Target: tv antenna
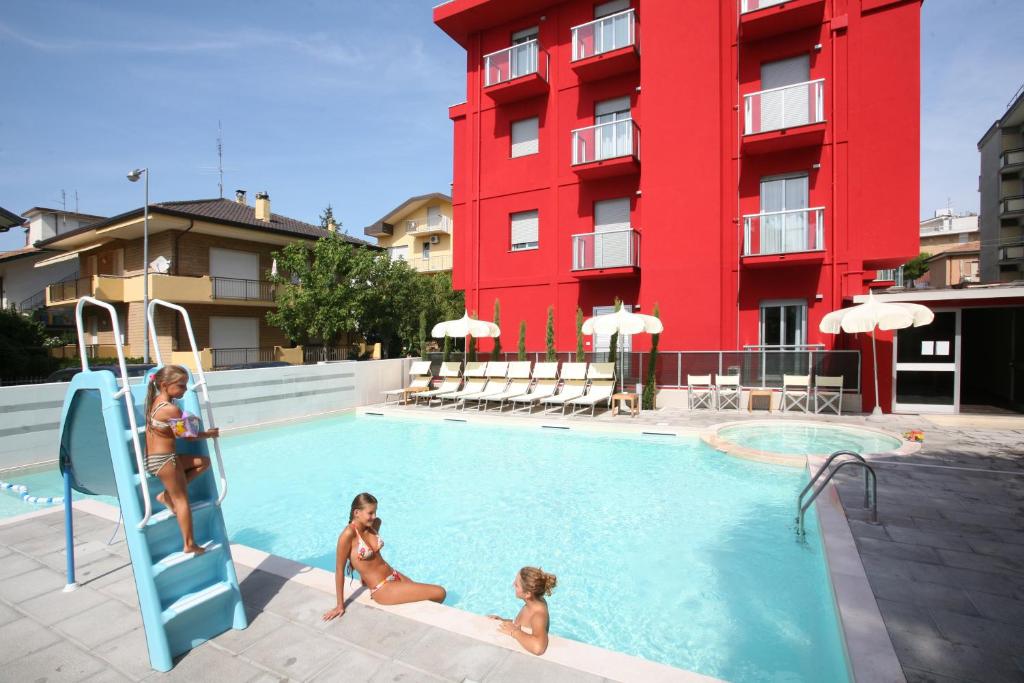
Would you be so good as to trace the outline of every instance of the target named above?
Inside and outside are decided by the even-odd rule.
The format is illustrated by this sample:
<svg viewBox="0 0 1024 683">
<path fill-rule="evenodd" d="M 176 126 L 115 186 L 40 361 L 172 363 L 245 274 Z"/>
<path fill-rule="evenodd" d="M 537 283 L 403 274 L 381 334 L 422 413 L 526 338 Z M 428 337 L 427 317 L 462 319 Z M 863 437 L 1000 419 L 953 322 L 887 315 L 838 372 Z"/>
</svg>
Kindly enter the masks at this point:
<svg viewBox="0 0 1024 683">
<path fill-rule="evenodd" d="M 218 164 L 219 188 L 219 195 L 222 200 L 224 198 L 223 185 L 223 151 L 222 130 L 221 121 L 218 119 L 218 133 L 217 142 Z"/>
</svg>

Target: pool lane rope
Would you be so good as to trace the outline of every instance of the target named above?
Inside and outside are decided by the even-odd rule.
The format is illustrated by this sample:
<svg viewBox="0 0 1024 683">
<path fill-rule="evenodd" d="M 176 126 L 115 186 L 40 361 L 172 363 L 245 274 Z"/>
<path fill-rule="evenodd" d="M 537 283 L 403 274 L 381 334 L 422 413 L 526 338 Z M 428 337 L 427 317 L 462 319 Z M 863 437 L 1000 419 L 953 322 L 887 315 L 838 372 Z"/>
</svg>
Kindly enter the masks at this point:
<svg viewBox="0 0 1024 683">
<path fill-rule="evenodd" d="M 24 485 L 7 482 L 0 480 L 0 490 L 8 490 L 15 494 L 24 502 L 29 504 L 48 505 L 62 504 L 64 501 L 64 496 L 57 496 L 39 497 L 30 495 L 28 487 Z"/>
</svg>

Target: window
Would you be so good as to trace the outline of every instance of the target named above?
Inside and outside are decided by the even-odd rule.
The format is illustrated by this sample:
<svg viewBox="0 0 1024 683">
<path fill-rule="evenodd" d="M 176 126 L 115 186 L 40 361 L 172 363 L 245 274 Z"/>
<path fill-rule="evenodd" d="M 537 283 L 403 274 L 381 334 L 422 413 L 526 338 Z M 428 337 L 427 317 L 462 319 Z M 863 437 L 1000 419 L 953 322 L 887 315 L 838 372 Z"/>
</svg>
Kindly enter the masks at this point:
<svg viewBox="0 0 1024 683">
<path fill-rule="evenodd" d="M 430 244 L 429 240 L 422 243 L 422 254 L 421 256 L 423 260 L 429 260 L 430 256 Z"/>
<path fill-rule="evenodd" d="M 594 7 L 594 17 L 597 19 L 613 14 L 624 11 L 629 9 L 630 5 L 629 0 L 612 0 L 609 2 L 605 2 Z"/>
<path fill-rule="evenodd" d="M 388 250 L 391 260 L 402 260 L 404 261 L 408 259 L 408 246 L 390 247 Z"/>
<path fill-rule="evenodd" d="M 623 267 L 633 264 L 631 225 L 630 220 L 630 199 L 628 197 L 594 202 L 593 264 L 598 268 Z"/>
<path fill-rule="evenodd" d="M 539 28 L 535 26 L 517 31 L 512 34 L 511 41 L 512 45 L 518 45 L 538 38 L 539 32 Z"/>
<path fill-rule="evenodd" d="M 632 136 L 630 98 L 626 96 L 595 103 L 595 157 L 597 160 L 632 155 Z"/>
<path fill-rule="evenodd" d="M 511 126 L 511 157 L 514 158 L 528 155 L 537 154 L 539 150 L 539 118 L 535 117 L 513 122 Z"/>
<path fill-rule="evenodd" d="M 761 218 L 760 253 L 769 254 L 805 251 L 811 243 L 809 232 L 811 228 L 809 221 L 809 188 L 808 177 L 805 173 L 796 175 L 768 178 L 762 178 L 760 188 L 760 206 Z"/>
<path fill-rule="evenodd" d="M 772 62 L 762 63 L 761 68 L 761 90 L 767 90 L 810 81 L 809 68 L 809 55 L 801 55 L 796 57 Z"/>
<path fill-rule="evenodd" d="M 535 210 L 510 214 L 511 251 L 517 251 L 539 248 L 539 212 Z"/>
<path fill-rule="evenodd" d="M 773 62 L 764 63 L 761 67 L 761 87 L 762 93 L 760 97 L 760 131 L 768 131 L 796 125 L 803 125 L 818 119 L 816 113 L 812 117 L 811 110 L 810 89 L 806 87 L 786 87 L 810 81 L 808 55 L 802 55 L 797 57 Z"/>
<path fill-rule="evenodd" d="M 762 303 L 760 307 L 760 345 L 775 347 L 792 347 L 806 344 L 806 329 L 807 305 L 805 301 L 768 301 Z"/>
</svg>

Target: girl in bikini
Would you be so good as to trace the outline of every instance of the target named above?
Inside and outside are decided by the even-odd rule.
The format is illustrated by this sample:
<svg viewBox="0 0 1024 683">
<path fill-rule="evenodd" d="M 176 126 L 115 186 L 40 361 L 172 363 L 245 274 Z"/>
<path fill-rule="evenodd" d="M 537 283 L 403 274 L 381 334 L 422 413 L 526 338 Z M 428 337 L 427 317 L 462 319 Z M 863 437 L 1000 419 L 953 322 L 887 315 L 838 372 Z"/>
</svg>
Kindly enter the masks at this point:
<svg viewBox="0 0 1024 683">
<path fill-rule="evenodd" d="M 395 570 L 382 558 L 381 553 L 384 544 L 379 532 L 382 522 L 376 515 L 377 501 L 370 493 L 359 493 L 352 502 L 348 524 L 340 534 L 337 542 L 335 579 L 337 602 L 335 607 L 325 613 L 321 619 L 328 621 L 343 615 L 345 611 L 343 586 L 346 566 L 350 563 L 352 568 L 358 572 L 363 583 L 370 591 L 370 597 L 379 604 L 390 605 L 427 600 L 442 603 L 447 595 L 443 586 L 415 582 Z"/>
<path fill-rule="evenodd" d="M 173 421 L 182 418 L 182 410 L 174 404 L 174 399 L 179 399 L 186 393 L 188 376 L 187 369 L 177 365 L 166 365 L 152 375 L 147 389 L 145 406 L 146 424 L 146 454 L 145 465 L 148 473 L 159 478 L 166 489 L 156 496 L 157 501 L 169 509 L 177 518 L 183 539 L 183 553 L 202 554 L 205 550 L 194 541 L 192 516 L 187 487 L 189 483 L 208 469 L 210 464 L 208 457 L 194 455 L 176 454 Z M 198 433 L 190 439 L 213 438 L 219 436 L 219 430 L 215 428 Z"/>
<path fill-rule="evenodd" d="M 487 615 L 492 619 L 499 621 L 499 631 L 508 634 L 530 653 L 540 655 L 544 653 L 548 645 L 549 612 L 545 596 L 550 596 L 557 583 L 556 576 L 534 567 L 523 567 L 517 574 L 513 584 L 516 597 L 524 601 L 524 605 L 513 620 L 505 619 L 497 615 Z"/>
</svg>

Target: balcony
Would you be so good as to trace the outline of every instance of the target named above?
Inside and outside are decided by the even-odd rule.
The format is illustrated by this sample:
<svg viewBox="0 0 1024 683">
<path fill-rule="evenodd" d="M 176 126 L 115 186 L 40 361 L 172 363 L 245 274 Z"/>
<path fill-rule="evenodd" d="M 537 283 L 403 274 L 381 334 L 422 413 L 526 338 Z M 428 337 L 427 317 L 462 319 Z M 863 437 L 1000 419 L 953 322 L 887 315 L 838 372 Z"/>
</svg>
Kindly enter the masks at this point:
<svg viewBox="0 0 1024 683">
<path fill-rule="evenodd" d="M 640 62 L 637 48 L 635 10 L 629 9 L 572 28 L 572 68 L 582 81 L 591 81 L 637 70 Z"/>
<path fill-rule="evenodd" d="M 754 41 L 809 27 L 820 25 L 824 20 L 825 0 L 739 0 L 741 12 L 739 34 L 742 41 Z"/>
<path fill-rule="evenodd" d="M 639 270 L 640 242 L 640 233 L 631 228 L 572 235 L 572 249 L 573 259 L 572 266 L 573 276 L 577 278 L 625 276 L 635 275 Z"/>
<path fill-rule="evenodd" d="M 824 106 L 824 78 L 811 81 L 765 90 L 744 95 L 744 129 L 743 150 L 748 153 L 764 153 L 816 145 L 823 141 L 825 125 Z"/>
<path fill-rule="evenodd" d="M 273 285 L 265 281 L 203 276 L 197 277 L 150 273 L 148 295 L 151 299 L 158 298 L 181 304 L 215 303 L 237 305 L 272 305 L 274 301 Z M 143 275 L 126 277 L 122 276 L 96 275 L 50 284 L 46 290 L 46 306 L 63 305 L 73 303 L 82 296 L 91 296 L 103 301 L 115 303 L 138 302 L 143 301 Z"/>
<path fill-rule="evenodd" d="M 639 173 L 640 131 L 631 118 L 618 121 L 609 122 L 574 130 L 572 132 L 572 162 L 573 170 L 580 178 L 591 179 Z"/>
<path fill-rule="evenodd" d="M 219 277 L 212 277 L 212 298 L 216 300 L 233 300 L 267 302 L 274 302 L 274 285 L 270 282 L 266 281 Z"/>
<path fill-rule="evenodd" d="M 453 225 L 452 219 L 446 216 L 441 216 L 439 221 L 431 222 L 428 220 L 408 220 L 404 221 L 405 225 L 406 234 L 422 235 L 441 234 L 451 234 Z"/>
<path fill-rule="evenodd" d="M 1013 262 L 1024 261 L 1024 240 L 1019 241 L 1021 242 L 998 247 L 997 259 L 1000 263 L 1007 262 Z"/>
<path fill-rule="evenodd" d="M 1004 151 L 1000 156 L 1000 171 L 1004 173 L 1013 173 L 1018 172 L 1024 168 L 1024 148 L 1017 148 Z"/>
<path fill-rule="evenodd" d="M 1024 213 L 1024 195 L 1005 196 L 1000 203 L 1000 216 L 1015 216 Z"/>
<path fill-rule="evenodd" d="M 770 266 L 779 264 L 806 265 L 823 262 L 824 258 L 824 207 L 752 214 L 743 216 L 743 244 L 742 248 L 743 264 L 750 267 Z"/>
<path fill-rule="evenodd" d="M 365 228 L 364 229 L 364 234 L 368 236 L 377 237 L 389 237 L 394 235 L 394 225 L 381 221 Z"/>
<path fill-rule="evenodd" d="M 484 85 L 483 92 L 496 102 L 500 103 L 511 102 L 541 95 L 548 91 L 549 56 L 539 45 L 536 38 L 489 54 L 484 56 Z"/>
<path fill-rule="evenodd" d="M 431 256 L 424 258 L 414 258 L 407 261 L 410 266 L 419 273 L 429 273 L 447 271 L 452 270 L 452 259 L 451 255 L 439 255 L 437 256 Z"/>
</svg>

